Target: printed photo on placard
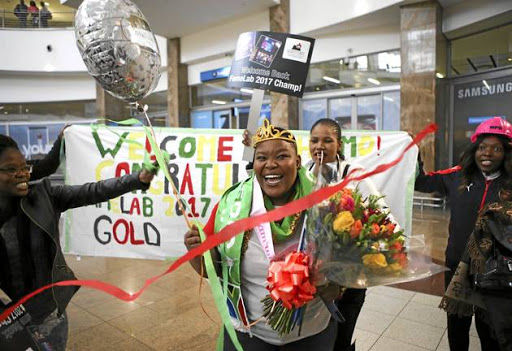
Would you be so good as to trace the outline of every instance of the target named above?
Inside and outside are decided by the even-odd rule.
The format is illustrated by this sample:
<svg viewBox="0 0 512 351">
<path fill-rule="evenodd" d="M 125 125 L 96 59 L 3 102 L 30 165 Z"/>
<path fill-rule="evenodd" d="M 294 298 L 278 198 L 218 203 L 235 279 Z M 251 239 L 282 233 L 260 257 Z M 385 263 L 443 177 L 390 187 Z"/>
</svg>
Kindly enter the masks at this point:
<svg viewBox="0 0 512 351">
<path fill-rule="evenodd" d="M 285 44 L 282 58 L 301 62 L 306 64 L 307 60 L 311 44 L 309 41 L 302 40 L 293 38 L 287 38 Z"/>
<path fill-rule="evenodd" d="M 282 44 L 283 43 L 279 41 L 264 35 L 261 35 L 256 46 L 251 55 L 249 61 L 259 64 L 267 68 L 270 67 L 274 59 Z"/>
<path fill-rule="evenodd" d="M 235 54 L 235 60 L 239 60 L 250 56 L 254 49 L 255 45 L 255 32 L 245 32 L 247 33 L 242 33 L 239 37 Z"/>
</svg>

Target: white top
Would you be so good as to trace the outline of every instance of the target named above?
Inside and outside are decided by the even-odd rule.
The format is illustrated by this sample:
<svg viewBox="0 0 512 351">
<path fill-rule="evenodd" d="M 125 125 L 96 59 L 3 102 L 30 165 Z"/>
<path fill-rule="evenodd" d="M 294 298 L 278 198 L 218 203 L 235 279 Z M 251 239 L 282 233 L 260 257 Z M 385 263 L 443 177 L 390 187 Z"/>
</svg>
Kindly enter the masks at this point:
<svg viewBox="0 0 512 351">
<path fill-rule="evenodd" d="M 241 262 L 241 287 L 248 318 L 251 322 L 255 321 L 262 317 L 263 313 L 263 305 L 261 301 L 269 292 L 266 288 L 266 282 L 267 274 L 270 263 L 261 245 L 257 235 L 253 232 L 249 241 L 247 250 L 244 257 Z M 281 337 L 267 325 L 265 319 L 251 327 L 250 331 L 255 336 L 270 344 L 277 345 L 281 345 L 293 342 L 319 333 L 327 327 L 330 319 L 330 314 L 320 297 L 315 299 L 307 303 L 302 325 L 301 336 L 298 335 L 299 328 L 297 327 L 287 335 Z M 293 245 L 296 247 L 299 240 L 298 232 L 284 243 L 279 245 L 274 245 L 277 257 L 281 251 Z"/>
</svg>

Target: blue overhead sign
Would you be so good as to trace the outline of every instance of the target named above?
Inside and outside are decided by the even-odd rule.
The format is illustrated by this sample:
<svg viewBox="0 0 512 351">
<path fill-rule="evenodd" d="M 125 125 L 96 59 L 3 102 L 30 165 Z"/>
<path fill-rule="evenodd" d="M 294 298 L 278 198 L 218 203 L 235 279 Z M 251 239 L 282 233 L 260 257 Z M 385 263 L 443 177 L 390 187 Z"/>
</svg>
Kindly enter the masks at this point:
<svg viewBox="0 0 512 351">
<path fill-rule="evenodd" d="M 224 67 L 212 70 L 206 71 L 200 73 L 200 78 L 201 82 L 204 82 L 223 78 L 227 78 L 229 76 L 231 67 L 229 66 L 225 66 L 227 67 Z"/>
</svg>

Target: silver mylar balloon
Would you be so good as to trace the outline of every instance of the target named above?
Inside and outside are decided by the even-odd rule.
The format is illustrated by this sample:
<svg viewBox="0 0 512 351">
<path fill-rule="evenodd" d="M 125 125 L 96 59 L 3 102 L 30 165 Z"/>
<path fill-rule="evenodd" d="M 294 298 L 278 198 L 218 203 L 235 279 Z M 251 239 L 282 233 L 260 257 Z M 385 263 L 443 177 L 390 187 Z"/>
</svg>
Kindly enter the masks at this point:
<svg viewBox="0 0 512 351">
<path fill-rule="evenodd" d="M 89 72 L 105 90 L 117 98 L 130 102 L 139 101 L 153 91 L 159 81 L 161 62 L 158 46 L 155 38 L 144 16 L 137 6 L 128 0 L 84 0 L 80 6 L 75 16 L 75 33 L 77 45 L 83 60 Z"/>
</svg>

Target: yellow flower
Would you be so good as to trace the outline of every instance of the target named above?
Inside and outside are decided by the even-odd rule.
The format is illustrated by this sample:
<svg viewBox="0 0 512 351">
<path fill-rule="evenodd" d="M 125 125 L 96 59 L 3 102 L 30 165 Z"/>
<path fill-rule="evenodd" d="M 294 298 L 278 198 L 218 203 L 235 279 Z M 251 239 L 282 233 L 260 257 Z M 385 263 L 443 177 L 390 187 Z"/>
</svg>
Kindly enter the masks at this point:
<svg viewBox="0 0 512 351">
<path fill-rule="evenodd" d="M 391 272 L 398 272 L 402 270 L 402 266 L 398 263 L 396 262 L 388 265 L 387 269 Z"/>
<path fill-rule="evenodd" d="M 374 254 L 367 254 L 362 257 L 363 263 L 364 265 L 369 267 L 372 268 L 383 268 L 387 267 L 387 263 L 386 258 L 383 253 L 378 253 Z"/>
<path fill-rule="evenodd" d="M 349 211 L 343 211 L 338 214 L 335 219 L 333 223 L 333 228 L 336 233 L 340 234 L 341 232 L 348 231 L 350 230 L 355 221 L 352 215 Z"/>
</svg>

